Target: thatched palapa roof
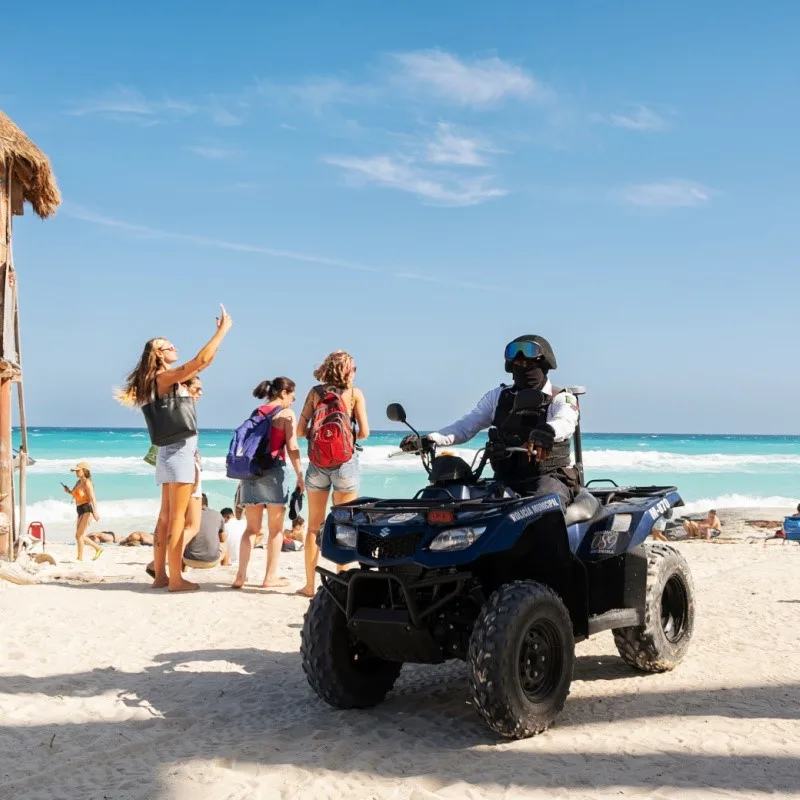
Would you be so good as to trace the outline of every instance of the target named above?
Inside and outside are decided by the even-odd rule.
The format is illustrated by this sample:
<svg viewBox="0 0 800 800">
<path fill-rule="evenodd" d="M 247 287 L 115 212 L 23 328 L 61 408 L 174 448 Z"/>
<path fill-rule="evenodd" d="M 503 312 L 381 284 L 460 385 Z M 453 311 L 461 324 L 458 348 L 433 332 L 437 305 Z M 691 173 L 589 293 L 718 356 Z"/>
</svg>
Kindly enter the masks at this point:
<svg viewBox="0 0 800 800">
<path fill-rule="evenodd" d="M 61 202 L 61 195 L 49 159 L 11 120 L 6 114 L 0 111 L 0 161 L 14 160 L 13 181 L 21 184 L 23 188 L 23 199 L 30 203 L 37 215 L 43 218 L 53 215 Z M 21 208 L 15 212 L 21 213 Z"/>
</svg>

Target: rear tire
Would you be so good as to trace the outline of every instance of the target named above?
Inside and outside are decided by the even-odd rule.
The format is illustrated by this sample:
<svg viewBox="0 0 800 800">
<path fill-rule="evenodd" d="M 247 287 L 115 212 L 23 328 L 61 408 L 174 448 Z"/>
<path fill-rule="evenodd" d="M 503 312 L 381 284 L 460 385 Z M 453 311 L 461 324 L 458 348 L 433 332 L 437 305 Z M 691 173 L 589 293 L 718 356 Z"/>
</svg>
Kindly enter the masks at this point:
<svg viewBox="0 0 800 800">
<path fill-rule="evenodd" d="M 672 546 L 665 544 L 647 544 L 646 548 L 648 557 L 647 583 L 643 625 L 613 629 L 616 646 L 623 660 L 636 669 L 647 672 L 664 672 L 675 668 L 686 654 L 694 628 L 694 588 L 688 565 L 682 554 Z"/>
<path fill-rule="evenodd" d="M 569 692 L 574 666 L 574 637 L 570 616 L 561 598 L 549 587 L 534 581 L 522 581 L 508 584 L 497 590 L 483 607 L 472 632 L 467 662 L 472 699 L 478 711 L 490 728 L 505 737 L 518 739 L 534 735 L 547 729 L 562 710 Z"/>
<path fill-rule="evenodd" d="M 393 686 L 402 668 L 402 663 L 390 662 L 376 656 L 364 645 L 358 642 L 348 630 L 344 614 L 326 589 L 320 587 L 309 605 L 301 635 L 301 650 L 302 666 L 309 683 L 319 697 L 332 706 L 339 709 L 368 708 L 381 702 Z"/>
</svg>

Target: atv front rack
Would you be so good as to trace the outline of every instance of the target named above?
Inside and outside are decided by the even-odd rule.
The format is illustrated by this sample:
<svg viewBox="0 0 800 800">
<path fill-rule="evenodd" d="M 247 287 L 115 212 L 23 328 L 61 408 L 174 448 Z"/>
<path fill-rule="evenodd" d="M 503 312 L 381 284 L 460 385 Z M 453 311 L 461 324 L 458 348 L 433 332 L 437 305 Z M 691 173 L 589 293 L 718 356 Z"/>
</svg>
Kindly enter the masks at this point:
<svg viewBox="0 0 800 800">
<path fill-rule="evenodd" d="M 358 596 L 359 583 L 368 582 L 381 582 L 388 583 L 389 597 L 389 607 L 384 609 L 375 609 L 375 613 L 405 611 L 408 615 L 408 620 L 413 627 L 420 629 L 425 626 L 425 620 L 463 592 L 464 587 L 473 580 L 473 574 L 466 572 L 439 574 L 418 579 L 412 579 L 393 572 L 366 570 L 353 570 L 343 573 L 333 573 L 321 567 L 317 567 L 323 589 L 328 593 L 350 623 L 359 613 Z M 424 608 L 420 608 L 417 592 L 447 585 L 451 584 L 452 588 Z M 344 603 L 330 584 L 336 584 L 346 589 L 346 599 Z"/>
</svg>

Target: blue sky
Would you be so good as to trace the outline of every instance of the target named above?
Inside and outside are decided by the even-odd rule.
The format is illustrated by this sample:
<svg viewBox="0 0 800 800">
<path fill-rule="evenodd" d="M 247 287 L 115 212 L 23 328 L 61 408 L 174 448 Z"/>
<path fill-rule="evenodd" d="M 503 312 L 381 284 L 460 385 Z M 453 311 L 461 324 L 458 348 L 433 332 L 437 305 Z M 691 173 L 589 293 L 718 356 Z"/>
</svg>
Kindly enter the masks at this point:
<svg viewBox="0 0 800 800">
<path fill-rule="evenodd" d="M 51 156 L 66 202 L 56 218 L 43 223 L 29 214 L 15 222 L 15 256 L 20 279 L 29 418 L 37 425 L 139 425 L 140 418 L 116 406 L 110 396 L 151 336 L 169 336 L 187 357 L 211 334 L 217 303 L 225 302 L 236 325 L 206 377 L 201 424 L 234 426 L 253 404 L 248 391 L 262 378 L 286 373 L 307 390 L 314 365 L 338 346 L 354 352 L 376 428 L 388 400 L 403 400 L 412 418 L 427 428 L 447 423 L 503 378 L 502 347 L 517 333 L 547 335 L 558 354 L 557 384 L 585 383 L 584 426 L 595 431 L 795 433 L 800 374 L 795 366 L 800 202 L 797 194 L 800 60 L 796 45 L 800 8 L 787 2 L 688 3 L 369 2 L 284 4 L 183 2 L 96 5 L 78 1 L 6 9 L 4 20 L 14 34 L 0 52 L 0 106 Z"/>
</svg>

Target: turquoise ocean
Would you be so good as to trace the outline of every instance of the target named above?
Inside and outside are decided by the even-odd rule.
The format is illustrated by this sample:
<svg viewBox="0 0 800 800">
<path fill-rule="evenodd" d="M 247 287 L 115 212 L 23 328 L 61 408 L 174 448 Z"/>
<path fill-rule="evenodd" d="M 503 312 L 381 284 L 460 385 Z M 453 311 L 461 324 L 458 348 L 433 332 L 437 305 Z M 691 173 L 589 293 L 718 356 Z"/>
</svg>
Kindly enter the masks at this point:
<svg viewBox="0 0 800 800">
<path fill-rule="evenodd" d="M 640 484 L 675 484 L 679 489 L 690 510 L 703 511 L 709 507 L 762 506 L 794 508 L 800 498 L 800 436 L 738 436 L 583 433 L 586 479 L 611 478 L 621 485 Z M 145 430 L 130 429 L 33 428 L 28 430 L 30 454 L 36 462 L 28 471 L 27 519 L 43 521 L 49 538 L 64 539 L 73 533 L 75 517 L 74 504 L 59 485 L 61 481 L 71 485 L 74 478 L 68 470 L 82 459 L 91 464 L 101 519 L 93 528 L 125 533 L 137 529 L 152 529 L 160 499 L 153 468 L 142 460 L 150 445 Z M 361 453 L 361 494 L 390 497 L 410 496 L 425 484 L 425 476 L 418 459 L 412 456 L 391 456 L 404 432 L 374 432 Z M 203 465 L 203 485 L 213 507 L 231 506 L 236 484 L 225 477 L 224 462 L 231 430 L 203 430 L 199 438 Z M 452 448 L 470 460 L 485 439 L 478 437 L 466 447 Z"/>
</svg>

